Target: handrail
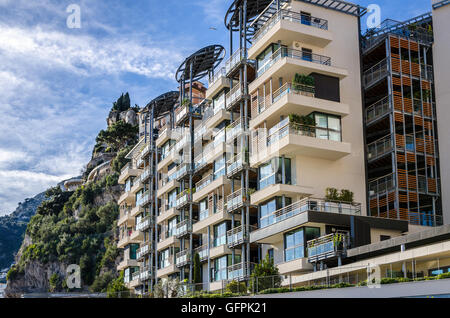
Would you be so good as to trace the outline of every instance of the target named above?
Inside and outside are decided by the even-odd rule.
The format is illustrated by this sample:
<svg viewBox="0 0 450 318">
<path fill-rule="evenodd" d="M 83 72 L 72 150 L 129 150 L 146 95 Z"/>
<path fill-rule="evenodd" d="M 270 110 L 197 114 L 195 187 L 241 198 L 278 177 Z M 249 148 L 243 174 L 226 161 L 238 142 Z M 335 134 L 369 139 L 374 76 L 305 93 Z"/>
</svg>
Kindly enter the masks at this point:
<svg viewBox="0 0 450 318">
<path fill-rule="evenodd" d="M 214 176 L 215 175 L 211 174 L 206 177 L 202 179 L 195 184 L 196 190 L 197 191 L 199 191 L 207 186 L 214 181 Z"/>
<path fill-rule="evenodd" d="M 390 190 L 395 188 L 395 175 L 396 174 L 392 173 L 382 177 L 372 180 L 369 181 L 369 195 L 372 196 L 379 194 L 381 194 L 389 191 Z"/>
<path fill-rule="evenodd" d="M 386 96 L 381 99 L 373 104 L 366 108 L 365 114 L 366 122 L 369 123 L 381 117 L 390 112 L 391 109 L 390 96 Z"/>
<path fill-rule="evenodd" d="M 363 73 L 364 83 L 366 88 L 388 74 L 389 66 L 387 62 L 387 57 L 367 70 Z"/>
<path fill-rule="evenodd" d="M 393 141 L 391 133 L 390 135 L 385 136 L 367 145 L 368 157 L 368 161 L 373 160 L 380 157 L 381 156 L 388 153 L 393 150 Z"/>
<path fill-rule="evenodd" d="M 324 199 L 306 198 L 273 212 L 260 220 L 260 228 L 264 228 L 269 226 L 275 224 L 299 214 L 301 214 L 309 211 L 335 213 L 349 215 L 361 215 L 361 203 L 354 203 L 334 201 Z"/>
<path fill-rule="evenodd" d="M 218 79 L 222 77 L 226 77 L 226 70 L 224 65 L 223 67 L 219 68 L 217 72 L 214 73 L 214 76 L 210 77 L 208 81 L 209 85 L 212 86 Z"/>
<path fill-rule="evenodd" d="M 281 47 L 275 51 L 266 63 L 262 66 L 258 66 L 257 74 L 256 77 L 260 77 L 263 74 L 275 63 L 282 58 L 287 58 L 287 57 L 295 59 L 302 60 L 318 64 L 330 66 L 332 65 L 331 61 L 331 57 L 326 56 L 313 53 L 306 52 L 290 48 L 285 47 Z"/>
<path fill-rule="evenodd" d="M 225 95 L 226 103 L 226 107 L 227 107 L 234 104 L 234 102 L 240 98 L 242 96 L 243 92 L 241 85 L 238 83 Z"/>
<path fill-rule="evenodd" d="M 328 30 L 328 21 L 324 19 L 320 18 L 314 17 L 285 9 L 281 9 L 274 13 L 253 36 L 252 41 L 253 45 L 259 41 L 278 21 L 283 20 L 288 20 L 292 22 L 297 22 L 304 25 L 308 25 L 314 27 L 325 30 Z"/>
</svg>

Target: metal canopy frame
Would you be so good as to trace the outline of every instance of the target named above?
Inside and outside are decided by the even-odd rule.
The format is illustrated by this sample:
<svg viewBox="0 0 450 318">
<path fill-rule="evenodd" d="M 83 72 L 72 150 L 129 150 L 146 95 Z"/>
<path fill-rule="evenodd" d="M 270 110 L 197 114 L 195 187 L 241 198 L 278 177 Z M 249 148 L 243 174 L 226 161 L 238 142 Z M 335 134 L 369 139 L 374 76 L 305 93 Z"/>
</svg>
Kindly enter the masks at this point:
<svg viewBox="0 0 450 318">
<path fill-rule="evenodd" d="M 199 80 L 205 76 L 211 71 L 217 67 L 223 60 L 225 56 L 225 48 L 220 45 L 212 45 L 201 49 L 190 56 L 181 64 L 176 73 L 176 81 L 180 83 L 184 81 L 185 83 L 192 82 Z"/>
<path fill-rule="evenodd" d="M 445 0 L 441 1 L 437 3 L 433 4 L 433 9 L 435 10 L 442 7 L 447 5 L 450 4 L 450 0 Z"/>
<path fill-rule="evenodd" d="M 226 13 L 224 22 L 227 29 L 234 32 L 239 30 L 239 24 L 241 20 L 240 17 L 240 8 L 243 6 L 244 0 L 234 0 L 234 1 Z M 259 16 L 268 6 L 272 4 L 273 0 L 247 0 L 246 15 L 246 20 L 248 24 L 251 24 L 255 18 Z"/>
<path fill-rule="evenodd" d="M 154 111 L 154 118 L 158 118 L 165 115 L 171 111 L 174 107 L 174 105 L 178 102 L 179 96 L 179 91 L 170 91 L 159 96 L 150 102 L 145 106 L 144 111 L 148 111 L 151 109 L 155 110 Z"/>
<path fill-rule="evenodd" d="M 367 38 L 371 38 L 386 34 L 391 33 L 395 31 L 406 27 L 409 25 L 419 23 L 426 23 L 432 21 L 432 14 L 433 13 L 429 12 L 413 18 L 412 18 L 402 22 L 390 19 L 384 20 L 380 25 L 380 30 L 368 29 L 364 36 Z"/>
<path fill-rule="evenodd" d="M 363 15 L 368 12 L 366 8 L 353 3 L 348 2 L 340 0 L 296 0 L 294 1 L 299 1 L 320 6 L 325 8 L 335 10 L 344 13 L 359 17 L 363 16 Z"/>
</svg>

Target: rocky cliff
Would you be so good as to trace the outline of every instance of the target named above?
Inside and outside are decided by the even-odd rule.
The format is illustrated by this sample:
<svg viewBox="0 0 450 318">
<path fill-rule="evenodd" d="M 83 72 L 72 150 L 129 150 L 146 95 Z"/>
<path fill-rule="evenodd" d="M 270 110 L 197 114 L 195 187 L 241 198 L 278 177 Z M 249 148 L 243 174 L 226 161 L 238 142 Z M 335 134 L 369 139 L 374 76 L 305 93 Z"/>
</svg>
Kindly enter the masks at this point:
<svg viewBox="0 0 450 318">
<path fill-rule="evenodd" d="M 17 297 L 24 293 L 63 291 L 70 291 L 66 283 L 67 274 L 66 270 L 69 265 L 74 264 L 80 266 L 82 286 L 82 290 L 96 292 L 104 292 L 117 277 L 116 267 L 122 256 L 117 247 L 116 225 L 119 214 L 117 201 L 124 187 L 118 184 L 119 171 L 126 162 L 124 155 L 137 143 L 138 131 L 136 109 L 130 107 L 128 92 L 116 101 L 107 120 L 108 126 L 106 130 L 102 130 L 97 137 L 91 160 L 86 166 L 90 168 L 82 175 L 86 182 L 74 191 L 64 191 L 58 186 L 47 190 L 44 195 L 46 200 L 41 203 L 26 227 L 25 236 L 16 258 L 16 264 L 8 271 L 6 297 Z M 96 158 L 108 158 L 108 169 L 101 169 L 94 178 L 88 179 L 89 172 L 106 163 Z"/>
</svg>

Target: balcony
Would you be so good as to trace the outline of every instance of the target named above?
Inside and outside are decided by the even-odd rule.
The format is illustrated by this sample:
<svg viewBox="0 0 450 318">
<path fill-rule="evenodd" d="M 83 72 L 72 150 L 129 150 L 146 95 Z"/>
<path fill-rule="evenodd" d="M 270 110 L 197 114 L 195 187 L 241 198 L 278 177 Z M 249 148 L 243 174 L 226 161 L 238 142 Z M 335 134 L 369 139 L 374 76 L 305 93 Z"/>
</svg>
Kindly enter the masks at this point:
<svg viewBox="0 0 450 318">
<path fill-rule="evenodd" d="M 130 177 L 135 177 L 139 176 L 142 172 L 143 171 L 134 167 L 133 166 L 131 162 L 129 162 L 122 168 L 121 173 L 118 180 L 119 184 L 124 184 L 126 180 Z"/>
<path fill-rule="evenodd" d="M 213 247 L 211 247 L 210 252 L 210 259 L 213 259 L 227 255 L 231 255 L 233 251 L 227 246 L 226 241 L 226 236 L 224 236 L 224 241 L 223 239 L 224 244 L 217 245 Z M 238 254 L 242 251 L 240 250 L 236 250 L 234 251 Z"/>
<path fill-rule="evenodd" d="M 233 122 L 233 123 L 226 127 L 225 131 L 226 133 L 226 139 L 227 143 L 232 143 L 236 137 L 240 136 L 244 131 L 244 128 L 241 122 L 241 120 L 239 117 L 238 119 Z"/>
<path fill-rule="evenodd" d="M 247 194 L 243 192 L 243 189 L 240 189 L 227 196 L 227 210 L 230 214 L 231 213 L 249 204 L 249 199 Z"/>
<path fill-rule="evenodd" d="M 207 233 L 208 227 L 213 226 L 222 222 L 226 220 L 231 220 L 231 217 L 225 209 L 222 200 L 219 200 L 216 205 L 216 209 L 215 214 L 212 208 L 204 211 L 201 220 L 193 224 L 193 232 L 197 234 L 202 233 Z"/>
<path fill-rule="evenodd" d="M 136 230 L 139 231 L 143 232 L 147 230 L 152 226 L 154 225 L 154 217 L 152 218 L 151 216 L 147 216 L 145 217 L 140 219 L 136 225 Z"/>
<path fill-rule="evenodd" d="M 141 268 L 139 277 L 140 281 L 146 281 L 150 278 L 151 278 L 153 274 L 151 269 L 150 266 L 146 266 Z"/>
<path fill-rule="evenodd" d="M 332 201 L 323 199 L 306 198 L 271 213 L 259 220 L 259 229 L 250 233 L 250 243 L 256 243 L 271 244 L 282 239 L 282 233 L 307 223 L 321 223 L 323 218 L 330 217 L 330 214 L 346 216 L 361 216 L 361 203 L 353 203 Z"/>
<path fill-rule="evenodd" d="M 151 167 L 145 167 L 141 175 L 140 176 L 140 181 L 141 183 L 145 183 L 153 174 L 151 169 L 149 168 Z"/>
<path fill-rule="evenodd" d="M 120 217 L 117 224 L 120 226 L 121 225 L 125 223 L 126 223 L 130 226 L 134 226 L 135 224 L 135 220 L 133 216 L 131 214 L 131 207 L 126 207 L 128 208 L 121 208 L 120 211 Z"/>
<path fill-rule="evenodd" d="M 213 108 L 212 106 L 205 110 L 204 119 L 206 128 L 208 129 L 212 129 L 225 120 L 229 120 L 231 116 L 229 112 L 226 111 L 225 106 L 225 98 L 223 104 L 216 105 Z"/>
<path fill-rule="evenodd" d="M 181 238 L 190 234 L 191 232 L 192 234 L 192 221 L 188 219 L 187 219 L 180 222 L 176 225 L 175 234 L 175 235 L 177 238 Z"/>
<path fill-rule="evenodd" d="M 189 113 L 190 111 L 193 118 L 194 119 L 201 119 L 202 117 L 202 109 L 205 104 L 205 103 L 210 102 L 209 101 L 203 98 L 197 97 L 193 97 L 193 101 L 195 104 L 190 107 L 191 105 L 188 98 L 183 101 L 182 105 L 175 110 L 175 121 L 176 125 L 184 125 L 188 119 L 189 117 Z"/>
<path fill-rule="evenodd" d="M 119 263 L 119 265 L 117 267 L 118 271 L 123 270 L 129 267 L 135 267 L 139 266 L 139 265 L 136 259 L 126 259 Z"/>
<path fill-rule="evenodd" d="M 252 46 L 249 50 L 249 58 L 254 59 L 264 50 L 268 43 L 276 43 L 280 40 L 283 45 L 289 45 L 296 41 L 307 43 L 311 45 L 323 48 L 329 44 L 333 39 L 332 33 L 328 29 L 328 21 L 324 19 L 305 15 L 297 12 L 281 9 L 273 14 L 273 16 L 254 34 L 252 41 Z"/>
<path fill-rule="evenodd" d="M 335 259 L 339 257 L 346 257 L 346 252 L 350 245 L 350 238 L 347 232 L 338 231 L 338 232 L 315 239 L 307 242 L 308 260 L 311 263 L 315 263 L 326 260 Z"/>
<path fill-rule="evenodd" d="M 142 206 L 136 205 L 135 207 L 131 209 L 130 214 L 133 217 L 135 217 L 140 214 L 144 212 L 144 208 Z"/>
<path fill-rule="evenodd" d="M 144 183 L 139 179 L 141 178 L 136 178 L 134 183 L 130 190 L 131 195 L 132 194 L 135 194 L 144 187 Z"/>
<path fill-rule="evenodd" d="M 395 188 L 396 181 L 395 180 L 395 176 L 394 174 L 390 174 L 374 180 L 369 181 L 369 195 L 370 197 L 374 196 L 379 195 L 393 191 Z"/>
<path fill-rule="evenodd" d="M 128 245 L 134 243 L 139 244 L 142 240 L 143 236 L 137 235 L 136 237 L 136 233 L 141 233 L 139 232 L 134 231 L 131 233 L 127 233 L 130 235 L 124 235 L 119 241 L 117 245 L 118 248 L 123 248 Z"/>
<path fill-rule="evenodd" d="M 230 187 L 230 180 L 225 176 L 215 177 L 212 173 L 195 184 L 196 191 L 193 196 L 193 201 L 198 202 L 203 199 L 209 194 L 215 190 L 223 186 L 225 192 L 229 191 Z"/>
<path fill-rule="evenodd" d="M 137 260 L 141 260 L 147 255 L 150 253 L 150 247 L 149 243 L 146 243 L 146 244 L 140 247 L 137 251 L 136 256 Z"/>
<path fill-rule="evenodd" d="M 243 169 L 249 167 L 249 152 L 242 152 L 237 154 L 233 157 L 227 161 L 227 176 L 230 178 L 241 172 Z"/>
<path fill-rule="evenodd" d="M 199 254 L 200 261 L 203 262 L 207 260 L 208 259 L 209 251 L 208 247 L 207 245 L 203 245 L 199 247 L 195 249 L 194 250 L 194 255 L 197 254 Z"/>
<path fill-rule="evenodd" d="M 389 74 L 389 66 L 387 62 L 387 59 L 384 59 L 364 72 L 363 75 L 363 85 L 365 89 L 367 89 L 371 87 Z"/>
<path fill-rule="evenodd" d="M 251 109 L 252 119 L 249 124 L 250 130 L 264 123 L 269 126 L 273 125 L 282 117 L 286 117 L 292 114 L 303 115 L 307 115 L 315 111 L 336 115 L 343 117 L 349 115 L 350 111 L 349 105 L 343 103 L 326 100 L 315 97 L 315 87 L 301 84 L 295 84 L 287 82 L 285 83 L 271 95 L 263 96 L 259 96 L 260 89 L 256 92 L 252 94 L 252 100 Z"/>
<path fill-rule="evenodd" d="M 176 176 L 175 176 L 177 181 L 185 180 L 188 178 L 191 171 L 191 164 L 189 163 L 183 162 L 185 163 L 180 163 L 180 165 L 175 169 L 177 169 Z"/>
<path fill-rule="evenodd" d="M 233 265 L 232 265 L 227 268 L 227 272 L 228 276 L 227 275 L 228 280 L 237 280 L 239 281 L 247 279 L 250 275 L 255 265 L 254 263 L 248 263 L 242 262 L 244 263 L 240 263 Z"/>
<path fill-rule="evenodd" d="M 372 143 L 368 144 L 367 148 L 368 154 L 368 161 L 371 162 L 385 156 L 387 154 L 391 153 L 394 148 L 393 146 L 393 142 L 392 135 L 388 135 Z"/>
<path fill-rule="evenodd" d="M 351 144 L 340 141 L 341 137 L 341 132 L 330 129 L 303 125 L 291 122 L 287 118 L 268 131 L 265 129 L 260 129 L 252 132 L 252 155 L 250 158 L 250 163 L 252 167 L 256 167 L 274 156 L 291 155 L 301 155 L 335 161 L 344 157 L 351 153 Z"/>
<path fill-rule="evenodd" d="M 158 171 L 162 171 L 168 167 L 171 163 L 176 162 L 176 161 L 179 157 L 178 153 L 177 153 L 175 148 L 178 143 L 173 145 L 167 150 L 168 151 L 161 155 L 161 159 L 158 163 L 157 168 Z"/>
<path fill-rule="evenodd" d="M 192 203 L 192 192 L 194 192 L 190 189 L 185 190 L 176 196 L 176 203 L 175 207 L 178 209 L 182 209 L 183 208 L 187 205 L 191 203 Z"/>
<path fill-rule="evenodd" d="M 388 95 L 370 106 L 366 108 L 365 113 L 366 124 L 369 125 L 376 122 L 384 117 L 391 112 L 392 107 L 391 109 L 390 99 Z"/>
<path fill-rule="evenodd" d="M 167 206 L 161 207 L 160 206 L 159 215 L 157 218 L 157 223 L 159 224 L 180 214 L 178 210 L 174 207 L 171 207 L 167 205 Z"/>
<path fill-rule="evenodd" d="M 244 98 L 242 86 L 238 83 L 226 94 L 225 98 L 226 100 L 226 110 L 230 111 L 233 110 L 236 105 Z"/>
<path fill-rule="evenodd" d="M 230 86 L 229 85 L 230 83 L 228 78 L 226 76 L 226 71 L 225 67 L 222 67 L 217 70 L 214 75 L 209 78 L 208 83 L 208 89 L 207 89 L 205 97 L 209 99 L 213 98 L 213 97 L 223 89 Z"/>
<path fill-rule="evenodd" d="M 158 198 L 162 197 L 164 194 L 169 192 L 176 188 L 178 188 L 179 184 L 177 180 L 178 174 L 178 170 L 175 168 L 171 170 L 173 170 L 174 171 L 169 174 L 162 174 L 157 193 Z"/>
<path fill-rule="evenodd" d="M 232 56 L 225 62 L 225 73 L 227 77 L 231 77 L 236 70 L 239 69 L 239 65 L 240 67 L 242 61 L 246 60 L 246 58 L 247 52 L 243 49 L 238 49 L 238 50 L 234 52 Z"/>
<path fill-rule="evenodd" d="M 300 195 L 302 197 L 308 197 L 313 195 L 314 191 L 313 187 L 303 186 L 304 185 L 281 184 L 281 180 L 280 183 L 267 184 L 264 188 L 257 191 L 250 196 L 250 201 L 251 205 L 257 205 L 262 203 L 268 199 L 278 196 L 285 196 L 294 198 Z M 275 173 L 271 181 L 271 182 L 275 182 Z"/>
<path fill-rule="evenodd" d="M 276 52 L 274 52 L 264 65 L 258 65 L 259 69 L 257 71 L 256 78 L 249 86 L 249 91 L 252 92 L 272 78 L 292 78 L 297 73 L 302 74 L 319 73 L 325 75 L 336 77 L 342 79 L 348 76 L 348 71 L 344 69 L 333 66 L 330 57 L 312 53 L 306 52 L 284 47 L 280 47 Z"/>
<path fill-rule="evenodd" d="M 164 260 L 164 267 L 159 268 L 157 272 L 157 278 L 167 277 L 168 276 L 177 272 L 178 272 L 178 270 L 175 263 L 175 259 L 174 255 L 173 255 L 168 258 L 169 259 Z"/>
<path fill-rule="evenodd" d="M 241 226 L 235 228 L 228 231 L 227 232 L 227 245 L 229 248 L 233 248 L 237 246 L 239 246 L 245 243 L 249 242 L 250 236 L 250 232 L 251 232 L 257 229 L 257 227 L 253 226 L 249 226 L 249 230 L 247 230 L 246 226 L 241 225 Z"/>
<path fill-rule="evenodd" d="M 176 256 L 175 260 L 177 268 L 178 267 L 182 267 L 187 265 L 190 264 L 191 260 L 190 250 L 184 250 L 182 251 L 177 253 Z"/>
<path fill-rule="evenodd" d="M 160 147 L 169 140 L 179 140 L 183 135 L 183 129 L 179 128 L 171 128 L 169 124 L 167 124 L 159 131 L 159 135 L 155 142 L 156 147 Z"/>
</svg>

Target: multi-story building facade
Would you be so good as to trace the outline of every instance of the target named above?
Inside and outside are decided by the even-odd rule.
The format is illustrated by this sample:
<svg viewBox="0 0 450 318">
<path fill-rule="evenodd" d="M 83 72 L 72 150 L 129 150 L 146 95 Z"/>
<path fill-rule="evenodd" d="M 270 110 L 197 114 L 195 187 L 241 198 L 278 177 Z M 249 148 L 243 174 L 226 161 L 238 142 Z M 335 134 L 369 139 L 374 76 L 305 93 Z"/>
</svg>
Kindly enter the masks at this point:
<svg viewBox="0 0 450 318">
<path fill-rule="evenodd" d="M 439 154 L 437 141 L 436 110 L 434 87 L 432 43 L 433 45 L 432 19 L 431 14 L 426 14 L 404 22 L 385 21 L 381 28 L 366 35 L 363 50 L 363 69 L 365 119 L 369 189 L 369 205 L 370 215 L 379 217 L 406 220 L 412 224 L 424 226 L 437 226 L 442 224 L 442 212 L 440 194 Z"/>
<path fill-rule="evenodd" d="M 431 17 L 427 15 L 404 23 L 400 27 L 365 35 L 361 50 L 360 20 L 366 9 L 357 5 L 337 0 L 324 2 L 313 0 L 234 0 L 226 15 L 225 24 L 230 33 L 229 57 L 224 61 L 224 47 L 217 45 L 203 48 L 186 59 L 175 74 L 180 90 L 163 95 L 151 102 L 141 113 L 140 141 L 127 156 L 131 162 L 123 168 L 119 181 L 125 185 L 125 191 L 119 201 L 121 215 L 118 223 L 120 235 L 119 248 L 124 248 L 124 259 L 117 269 L 124 270 L 127 287 L 143 292 L 149 292 L 158 281 L 177 278 L 206 291 L 223 289 L 230 280 L 248 281 L 254 265 L 268 255 L 283 275 L 296 275 L 298 284 L 303 284 L 308 274 L 314 279 L 320 279 L 321 269 L 344 265 L 368 257 L 360 247 L 400 237 L 423 226 L 436 226 L 442 223 L 440 202 L 439 167 L 431 44 L 428 29 Z M 413 22 L 417 24 L 413 35 L 399 32 Z M 200 277 L 194 277 L 194 265 L 199 261 L 201 269 Z M 209 79 L 207 90 L 199 81 L 207 75 Z"/>
</svg>

